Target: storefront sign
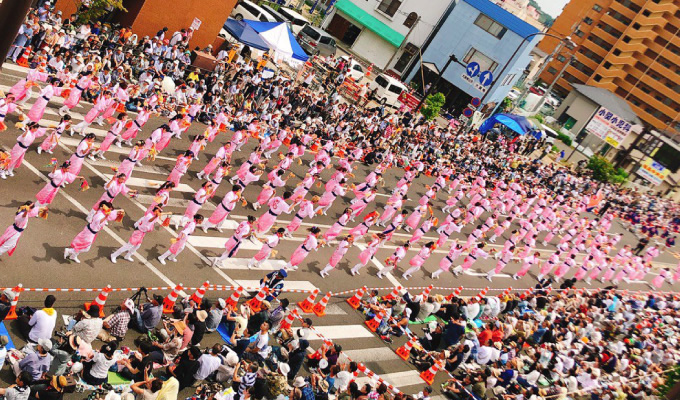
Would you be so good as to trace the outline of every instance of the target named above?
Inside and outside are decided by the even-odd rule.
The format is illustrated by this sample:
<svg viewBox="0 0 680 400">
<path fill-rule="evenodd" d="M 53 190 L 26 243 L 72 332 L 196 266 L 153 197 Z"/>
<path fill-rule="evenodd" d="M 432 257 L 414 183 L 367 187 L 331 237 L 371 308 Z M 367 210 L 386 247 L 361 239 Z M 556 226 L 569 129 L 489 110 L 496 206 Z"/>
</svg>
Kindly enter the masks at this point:
<svg viewBox="0 0 680 400">
<path fill-rule="evenodd" d="M 660 185 L 666 178 L 670 174 L 670 170 L 666 168 L 662 165 L 655 161 L 651 158 L 647 157 L 641 164 L 639 169 L 636 173 L 656 186 Z"/>
<path fill-rule="evenodd" d="M 600 107 L 599 109 L 588 124 L 585 129 L 590 133 L 605 141 L 613 147 L 617 149 L 630 133 L 632 126 L 630 123 L 614 114 L 604 107 Z"/>
</svg>

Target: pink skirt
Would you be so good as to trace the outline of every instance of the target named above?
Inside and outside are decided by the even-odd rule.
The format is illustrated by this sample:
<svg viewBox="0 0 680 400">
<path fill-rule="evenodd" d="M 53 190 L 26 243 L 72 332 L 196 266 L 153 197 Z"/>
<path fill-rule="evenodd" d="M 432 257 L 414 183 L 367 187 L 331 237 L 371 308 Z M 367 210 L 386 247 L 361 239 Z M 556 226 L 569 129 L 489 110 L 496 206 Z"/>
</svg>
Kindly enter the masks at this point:
<svg viewBox="0 0 680 400">
<path fill-rule="evenodd" d="M 48 136 L 48 137 L 44 139 L 40 146 L 40 148 L 44 151 L 51 151 L 57 146 L 58 140 L 58 135 L 57 135 L 53 133 Z"/>
<path fill-rule="evenodd" d="M 662 275 L 658 275 L 653 279 L 652 284 L 658 289 L 662 287 L 664 283 L 665 280 L 663 276 Z"/>
<path fill-rule="evenodd" d="M 184 216 L 185 217 L 191 219 L 195 216 L 202 206 L 202 204 L 198 204 L 194 201 L 190 201 L 187 206 Z"/>
<path fill-rule="evenodd" d="M 440 262 L 439 265 L 439 269 L 444 271 L 448 271 L 450 268 L 452 264 L 452 263 L 448 258 L 444 257 Z"/>
<path fill-rule="evenodd" d="M 342 231 L 344 228 L 343 226 L 336 222 L 329 229 L 324 235 L 324 240 L 329 241 L 333 239 L 339 235 Z"/>
<path fill-rule="evenodd" d="M 100 146 L 99 151 L 103 153 L 107 151 L 116 138 L 117 136 L 113 134 L 107 134 Z"/>
<path fill-rule="evenodd" d="M 187 240 L 185 236 L 183 238 L 177 241 L 170 246 L 169 250 L 172 254 L 176 256 L 177 255 L 184 249 Z"/>
<path fill-rule="evenodd" d="M 409 263 L 412 267 L 416 267 L 420 268 L 425 262 L 425 260 L 420 257 L 417 255 L 416 254 L 409 262 Z"/>
<path fill-rule="evenodd" d="M 526 275 L 530 269 L 532 265 L 533 264 L 528 263 L 524 263 L 520 269 L 517 273 L 518 276 L 522 277 Z"/>
<path fill-rule="evenodd" d="M 54 187 L 48 182 L 36 195 L 36 200 L 41 204 L 51 204 L 55 197 L 58 192 L 59 188 Z"/>
<path fill-rule="evenodd" d="M 299 228 L 301 226 L 302 220 L 296 216 L 291 220 L 291 221 L 286 228 L 288 232 L 296 232 Z"/>
<path fill-rule="evenodd" d="M 261 206 L 265 204 L 272 196 L 275 192 L 275 190 L 268 185 L 262 189 L 257 198 L 257 203 L 261 205 Z"/>
<path fill-rule="evenodd" d="M 220 162 L 220 159 L 216 157 L 213 157 L 204 168 L 202 171 L 203 175 L 207 176 L 211 174 L 213 172 Z"/>
<path fill-rule="evenodd" d="M 2 236 L 0 236 L 0 246 L 1 246 L 8 242 L 10 239 L 14 241 L 14 247 L 8 252 L 11 256 L 11 254 L 16 246 L 17 243 L 22 234 L 22 232 L 18 232 L 14 227 L 13 225 L 8 226 Z"/>
<path fill-rule="evenodd" d="M 614 276 L 617 268 L 614 266 L 615 267 L 610 267 L 604 274 L 602 278 L 602 279 L 606 281 L 610 281 Z"/>
<path fill-rule="evenodd" d="M 121 174 L 125 174 L 125 176 L 129 179 L 132 172 L 136 164 L 136 162 L 128 161 L 130 160 L 126 159 L 121 162 L 120 167 L 119 167 L 117 172 Z"/>
<path fill-rule="evenodd" d="M 18 144 L 15 144 L 10 153 L 10 162 L 9 167 L 14 169 L 20 167 L 24 158 L 25 153 L 28 150 L 22 147 Z"/>
<path fill-rule="evenodd" d="M 330 265 L 334 268 L 336 267 L 338 263 L 342 260 L 345 254 L 346 253 L 342 252 L 335 251 L 332 255 L 329 261 L 329 265 Z"/>
<path fill-rule="evenodd" d="M 74 108 L 79 102 L 81 98 L 82 92 L 82 91 L 74 87 L 75 88 L 71 88 L 69 94 L 68 98 L 64 101 L 64 105 L 68 107 L 70 109 Z"/>
<path fill-rule="evenodd" d="M 580 267 L 579 267 L 578 271 L 575 273 L 574 278 L 578 280 L 580 280 L 584 279 L 588 271 L 587 269 Z"/>
<path fill-rule="evenodd" d="M 23 99 L 27 94 L 30 89 L 28 89 L 25 87 L 27 83 L 27 79 L 22 79 L 13 86 L 12 87 L 9 92 L 14 95 L 16 100 L 19 101 Z"/>
<path fill-rule="evenodd" d="M 173 168 L 167 179 L 168 181 L 173 182 L 177 187 L 179 184 L 179 182 L 184 173 L 176 168 Z"/>
<path fill-rule="evenodd" d="M 266 259 L 270 256 L 271 252 L 271 248 L 265 244 L 259 251 L 255 254 L 254 259 L 258 261 L 258 262 Z"/>
<path fill-rule="evenodd" d="M 371 248 L 369 247 L 364 250 L 360 253 L 359 258 L 362 264 L 366 265 L 369 261 L 375 254 L 377 250 L 377 248 Z"/>
<path fill-rule="evenodd" d="M 89 251 L 90 248 L 96 238 L 97 235 L 92 233 L 86 226 L 72 241 L 70 247 L 78 253 Z"/>
<path fill-rule="evenodd" d="M 97 107 L 92 107 L 85 116 L 84 119 L 84 120 L 87 124 L 91 124 L 94 120 L 99 115 L 99 111 L 95 108 Z"/>
<path fill-rule="evenodd" d="M 220 205 L 218 205 L 211 215 L 208 220 L 211 224 L 215 225 L 220 223 L 226 219 L 230 212 Z"/>
<path fill-rule="evenodd" d="M 384 212 L 380 218 L 380 222 L 383 223 L 392 219 L 396 212 L 396 208 L 390 206 L 386 206 Z"/>
<path fill-rule="evenodd" d="M 413 212 L 407 219 L 405 223 L 407 225 L 413 229 L 416 229 L 423 215 L 419 212 Z"/>
<path fill-rule="evenodd" d="M 84 157 L 82 158 L 79 157 L 74 154 L 69 158 L 70 164 L 71 163 L 68 171 L 75 176 L 79 175 L 84 161 Z M 72 184 L 72 181 L 67 182 Z"/>
<path fill-rule="evenodd" d="M 49 101 L 40 96 L 35 102 L 27 114 L 28 118 L 32 121 L 37 123 L 41 120 L 45 110 Z"/>
<path fill-rule="evenodd" d="M 570 268 L 570 267 L 564 264 L 561 264 L 556 270 L 554 273 L 555 277 L 556 277 L 560 278 L 564 276 Z"/>
<path fill-rule="evenodd" d="M 277 218 L 277 216 L 273 215 L 269 212 L 266 212 L 266 213 L 259 217 L 256 223 L 258 233 L 259 232 L 264 232 L 270 229 L 274 224 Z"/>
<path fill-rule="evenodd" d="M 306 257 L 309 253 L 303 249 L 301 244 L 294 252 L 291 257 L 290 261 L 291 265 L 296 266 L 300 264 Z"/>
<path fill-rule="evenodd" d="M 368 231 L 368 227 L 362 224 L 360 224 L 354 228 L 348 233 L 352 235 L 352 236 L 359 237 L 363 237 Z"/>
<path fill-rule="evenodd" d="M 121 135 L 121 139 L 124 140 L 130 140 L 135 139 L 139 130 L 135 124 L 133 122 L 132 126 L 125 130 Z"/>
<path fill-rule="evenodd" d="M 142 232 L 142 231 L 137 229 L 135 230 L 134 230 L 129 240 L 129 244 L 136 246 L 141 245 L 142 242 L 146 234 L 146 232 Z"/>
<path fill-rule="evenodd" d="M 325 207 L 331 205 L 335 199 L 335 196 L 333 196 L 332 191 L 325 191 L 322 196 L 321 196 L 319 201 L 318 204 L 320 207 Z"/>
<path fill-rule="evenodd" d="M 113 116 L 114 115 L 119 103 L 115 102 L 104 112 L 105 113 L 101 116 L 105 119 Z"/>
</svg>

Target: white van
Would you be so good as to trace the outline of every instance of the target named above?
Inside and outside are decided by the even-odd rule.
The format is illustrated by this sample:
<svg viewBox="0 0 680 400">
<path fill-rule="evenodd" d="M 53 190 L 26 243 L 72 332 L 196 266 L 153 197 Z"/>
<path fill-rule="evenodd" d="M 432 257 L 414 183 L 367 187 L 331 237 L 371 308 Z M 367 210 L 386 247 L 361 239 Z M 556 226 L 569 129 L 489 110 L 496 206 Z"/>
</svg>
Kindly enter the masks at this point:
<svg viewBox="0 0 680 400">
<path fill-rule="evenodd" d="M 396 106 L 398 102 L 398 98 L 402 91 L 406 90 L 406 86 L 398 80 L 388 75 L 380 74 L 374 80 L 369 83 L 369 90 L 371 91 L 375 90 L 374 98 L 378 103 Z"/>
<path fill-rule="evenodd" d="M 245 20 L 243 19 L 265 22 L 277 22 L 275 18 L 268 13 L 262 8 L 253 2 L 246 0 L 241 0 L 234 8 L 231 14 L 232 17 L 237 20 Z"/>
<path fill-rule="evenodd" d="M 309 23 L 309 20 L 297 12 L 292 9 L 288 8 L 281 7 L 277 12 L 285 17 L 291 22 L 292 26 L 292 30 L 293 34 L 297 36 L 302 29 L 305 25 L 305 24 Z"/>
</svg>

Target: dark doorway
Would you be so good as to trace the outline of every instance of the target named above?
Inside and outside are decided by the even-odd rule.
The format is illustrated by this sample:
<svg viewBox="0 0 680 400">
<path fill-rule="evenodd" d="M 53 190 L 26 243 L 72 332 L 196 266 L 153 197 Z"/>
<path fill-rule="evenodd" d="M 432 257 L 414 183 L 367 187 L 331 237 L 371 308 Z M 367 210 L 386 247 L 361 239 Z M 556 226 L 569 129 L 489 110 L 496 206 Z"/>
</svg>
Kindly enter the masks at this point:
<svg viewBox="0 0 680 400">
<path fill-rule="evenodd" d="M 343 43 L 351 47 L 361 32 L 360 28 L 354 25 L 342 16 L 336 13 L 331 21 L 325 30 Z"/>
</svg>

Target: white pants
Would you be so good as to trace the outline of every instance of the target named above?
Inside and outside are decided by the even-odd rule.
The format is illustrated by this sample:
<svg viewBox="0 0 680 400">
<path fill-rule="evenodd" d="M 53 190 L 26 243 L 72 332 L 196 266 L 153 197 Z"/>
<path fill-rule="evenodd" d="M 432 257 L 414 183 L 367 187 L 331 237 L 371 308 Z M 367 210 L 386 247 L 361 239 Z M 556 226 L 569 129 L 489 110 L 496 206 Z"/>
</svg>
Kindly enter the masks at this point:
<svg viewBox="0 0 680 400">
<path fill-rule="evenodd" d="M 127 253 L 125 257 L 132 257 L 132 255 L 141 247 L 141 243 L 140 245 L 133 245 L 129 243 L 127 243 L 121 247 L 112 254 L 113 257 L 116 258 L 124 253 Z"/>
</svg>

